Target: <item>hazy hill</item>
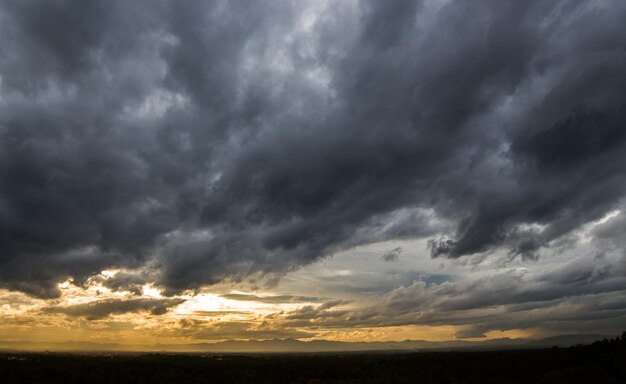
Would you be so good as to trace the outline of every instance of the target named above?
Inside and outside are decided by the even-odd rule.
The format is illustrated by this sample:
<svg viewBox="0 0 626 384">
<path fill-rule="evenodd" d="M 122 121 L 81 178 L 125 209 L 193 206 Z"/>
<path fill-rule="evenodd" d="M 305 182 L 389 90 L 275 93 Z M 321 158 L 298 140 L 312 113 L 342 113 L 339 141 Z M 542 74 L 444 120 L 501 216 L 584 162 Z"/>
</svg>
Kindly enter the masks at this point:
<svg viewBox="0 0 626 384">
<path fill-rule="evenodd" d="M 213 352 L 218 353 L 241 352 L 294 352 L 298 353 L 311 352 L 376 351 L 413 350 L 483 350 L 529 348 L 536 348 L 556 346 L 560 347 L 581 344 L 589 344 L 595 341 L 609 336 L 594 334 L 581 334 L 579 335 L 562 335 L 541 339 L 514 339 L 506 338 L 475 342 L 456 340 L 437 342 L 418 340 L 411 340 L 392 342 L 345 342 L 318 340 L 305 342 L 293 339 L 276 339 L 256 341 L 246 341 L 234 340 L 212 343 L 174 344 L 136 345 L 111 344 L 84 342 L 44 343 L 33 342 L 24 343 L 0 341 L 0 349 L 6 350 L 59 351 L 127 351 L 131 352 L 148 351 L 193 352 Z"/>
</svg>

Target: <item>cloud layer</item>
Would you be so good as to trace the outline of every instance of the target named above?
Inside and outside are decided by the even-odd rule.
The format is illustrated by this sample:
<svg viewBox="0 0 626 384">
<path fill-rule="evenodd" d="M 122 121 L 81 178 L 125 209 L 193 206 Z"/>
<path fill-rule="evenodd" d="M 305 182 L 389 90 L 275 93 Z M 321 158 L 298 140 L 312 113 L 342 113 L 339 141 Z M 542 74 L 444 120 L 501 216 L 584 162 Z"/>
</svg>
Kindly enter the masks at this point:
<svg viewBox="0 0 626 384">
<path fill-rule="evenodd" d="M 110 299 L 100 300 L 84 304 L 77 304 L 61 307 L 54 307 L 46 308 L 44 312 L 53 314 L 57 313 L 67 315 L 71 317 L 84 317 L 89 320 L 103 319 L 110 315 L 115 314 L 135 313 L 137 312 L 148 311 L 153 315 L 162 315 L 168 312 L 169 309 L 186 301 L 182 299 L 148 299 L 143 298 L 130 300 Z"/>
<path fill-rule="evenodd" d="M 56 283 L 71 278 L 78 284 L 105 269 L 133 271 L 118 287 L 154 282 L 171 294 L 230 279 L 240 279 L 260 273 L 280 274 L 356 245 L 391 239 L 429 238 L 432 256 L 454 258 L 497 251 L 531 260 L 587 224 L 620 207 L 626 191 L 626 36 L 623 32 L 626 5 L 613 1 L 575 2 L 526 1 L 513 4 L 488 0 L 472 2 L 414 1 L 303 2 L 283 1 L 255 5 L 217 1 L 192 3 L 99 1 L 5 1 L 0 11 L 0 286 L 42 297 L 57 297 Z M 622 224 L 590 235 L 606 238 L 607 252 L 624 233 Z"/>
</svg>

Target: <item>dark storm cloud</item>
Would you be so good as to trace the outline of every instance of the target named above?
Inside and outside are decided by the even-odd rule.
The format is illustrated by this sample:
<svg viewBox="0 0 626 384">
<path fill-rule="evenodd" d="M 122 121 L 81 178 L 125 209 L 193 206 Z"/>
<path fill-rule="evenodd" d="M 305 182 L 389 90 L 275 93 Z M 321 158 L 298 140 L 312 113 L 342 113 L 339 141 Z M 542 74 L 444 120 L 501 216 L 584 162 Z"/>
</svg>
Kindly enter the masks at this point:
<svg viewBox="0 0 626 384">
<path fill-rule="evenodd" d="M 62 307 L 50 307 L 43 310 L 47 313 L 59 313 L 74 317 L 84 317 L 90 320 L 101 319 L 113 314 L 117 314 L 132 313 L 148 311 L 154 315 L 161 315 L 167 313 L 171 307 L 177 306 L 186 300 L 180 299 L 133 299 L 129 300 L 111 299 L 106 299 L 84 304 L 79 304 Z"/>
<path fill-rule="evenodd" d="M 5 1 L 0 8 L 0 286 L 43 297 L 57 296 L 56 283 L 70 277 L 79 284 L 107 267 L 144 270 L 109 283 L 115 289 L 136 289 L 145 281 L 154 281 L 170 293 L 261 273 L 284 272 L 351 246 L 386 239 L 429 236 L 433 256 L 457 257 L 504 248 L 512 257 L 535 258 L 545 246 L 618 207 L 625 193 L 626 34 L 622 33 L 626 6 L 619 2 L 505 2 L 488 0 L 468 2 L 334 2 L 322 9 L 315 3 L 285 1 L 250 5 L 237 2 L 159 2 Z M 430 215 L 405 215 L 413 209 Z"/>
</svg>

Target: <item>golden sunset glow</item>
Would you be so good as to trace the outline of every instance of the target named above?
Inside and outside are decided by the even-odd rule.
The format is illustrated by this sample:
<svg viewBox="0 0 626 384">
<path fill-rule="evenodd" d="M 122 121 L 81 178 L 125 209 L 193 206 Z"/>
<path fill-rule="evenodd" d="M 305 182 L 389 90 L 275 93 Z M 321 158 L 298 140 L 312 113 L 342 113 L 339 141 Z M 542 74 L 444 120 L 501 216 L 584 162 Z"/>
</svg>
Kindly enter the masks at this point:
<svg viewBox="0 0 626 384">
<path fill-rule="evenodd" d="M 142 285 L 141 292 L 113 291 L 103 284 L 123 270 L 106 270 L 88 280 L 81 286 L 74 285 L 71 280 L 59 283 L 60 297 L 52 300 L 35 299 L 24 294 L 1 290 L 0 297 L 2 320 L 0 327 L 0 339 L 28 349 L 70 348 L 77 345 L 88 348 L 90 343 L 95 343 L 93 347 L 112 345 L 118 350 L 155 349 L 199 343 L 212 343 L 234 340 L 247 340 L 298 339 L 304 341 L 322 340 L 345 342 L 397 342 L 407 340 L 420 340 L 436 342 L 454 339 L 458 326 L 398 325 L 373 326 L 362 325 L 345 327 L 338 323 L 324 321 L 324 315 L 307 318 L 300 315 L 316 311 L 339 316 L 349 322 L 351 313 L 356 313 L 368 304 L 345 300 L 332 302 L 325 298 L 278 294 L 270 290 L 247 292 L 229 289 L 224 285 L 185 294 L 166 297 L 156 286 Z M 533 337 L 532 331 L 510 330 L 502 332 L 490 332 L 484 337 L 476 339 Z M 337 272 L 346 275 L 346 271 Z"/>
</svg>

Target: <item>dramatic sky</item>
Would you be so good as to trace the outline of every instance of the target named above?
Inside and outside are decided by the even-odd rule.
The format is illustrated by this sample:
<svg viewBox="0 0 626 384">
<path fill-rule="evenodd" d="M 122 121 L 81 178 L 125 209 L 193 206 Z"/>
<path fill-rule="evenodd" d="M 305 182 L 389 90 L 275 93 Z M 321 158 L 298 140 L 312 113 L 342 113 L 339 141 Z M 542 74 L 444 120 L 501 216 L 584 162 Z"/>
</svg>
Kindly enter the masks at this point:
<svg viewBox="0 0 626 384">
<path fill-rule="evenodd" d="M 619 0 L 560 1 L 442 0 L 404 1 L 313 0 L 231 1 L 67 1 L 1 0 L 0 13 L 0 341 L 88 341 L 132 343 L 181 343 L 280 338 L 362 341 L 417 339 L 431 340 L 545 336 L 568 333 L 622 333 L 626 321 L 626 2 Z"/>
</svg>

